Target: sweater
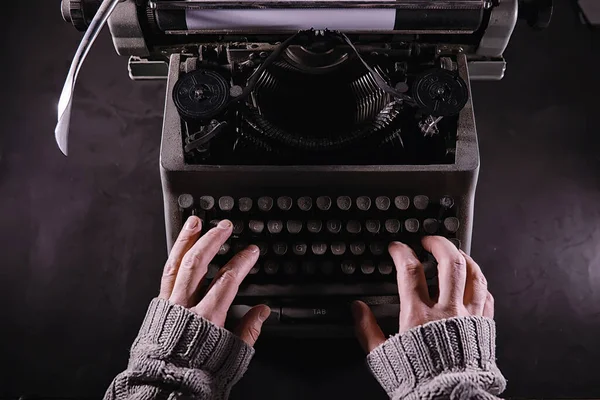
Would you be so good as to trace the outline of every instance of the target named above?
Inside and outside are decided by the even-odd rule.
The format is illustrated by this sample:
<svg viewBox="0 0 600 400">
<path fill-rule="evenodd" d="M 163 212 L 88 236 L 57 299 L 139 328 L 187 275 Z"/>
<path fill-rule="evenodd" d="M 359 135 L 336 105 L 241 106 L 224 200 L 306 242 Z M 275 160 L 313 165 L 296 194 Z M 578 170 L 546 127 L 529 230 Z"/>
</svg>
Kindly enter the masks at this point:
<svg viewBox="0 0 600 400">
<path fill-rule="evenodd" d="M 104 400 L 123 400 L 128 399 L 145 400 L 158 399 L 181 400 L 227 400 L 232 387 L 244 375 L 255 350 L 233 334 L 185 308 L 162 299 L 154 299 L 151 303 L 138 335 L 132 346 L 127 369 L 114 378 L 105 395 Z M 503 391 L 506 383 L 495 362 L 495 326 L 493 320 L 481 317 L 459 317 L 428 323 L 392 337 L 368 354 L 367 363 L 370 370 L 392 400 L 407 399 L 493 399 Z"/>
</svg>

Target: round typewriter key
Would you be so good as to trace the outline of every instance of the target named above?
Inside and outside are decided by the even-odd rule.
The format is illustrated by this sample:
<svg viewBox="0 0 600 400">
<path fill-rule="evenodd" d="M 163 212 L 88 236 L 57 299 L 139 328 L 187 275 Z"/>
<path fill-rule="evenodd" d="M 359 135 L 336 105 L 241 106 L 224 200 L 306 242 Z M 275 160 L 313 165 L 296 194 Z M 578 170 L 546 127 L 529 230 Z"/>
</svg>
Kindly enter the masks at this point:
<svg viewBox="0 0 600 400">
<path fill-rule="evenodd" d="M 268 246 L 266 243 L 262 242 L 255 244 L 258 246 L 260 254 L 260 256 L 263 256 L 267 254 L 268 250 Z"/>
<path fill-rule="evenodd" d="M 191 72 L 184 74 L 176 83 L 173 89 L 173 101 L 182 118 L 189 120 L 207 119 L 217 115 L 226 105 L 229 98 L 230 85 L 224 77 L 215 71 L 204 69 L 198 69 Z"/>
<path fill-rule="evenodd" d="M 381 211 L 386 211 L 389 209 L 391 202 L 390 198 L 386 196 L 380 196 L 375 199 L 376 208 Z"/>
<path fill-rule="evenodd" d="M 286 226 L 287 224 L 287 229 L 289 233 L 294 234 L 298 234 L 302 229 L 302 222 L 298 220 L 288 220 Z"/>
<path fill-rule="evenodd" d="M 403 211 L 408 209 L 410 205 L 410 201 L 409 197 L 405 196 L 396 196 L 394 200 L 395 205 L 399 210 L 403 210 Z"/>
<path fill-rule="evenodd" d="M 359 221 L 353 220 L 351 220 L 347 222 L 346 229 L 349 233 L 353 234 L 357 234 L 361 232 L 361 225 Z"/>
<path fill-rule="evenodd" d="M 304 261 L 301 266 L 302 272 L 307 275 L 314 275 L 316 272 L 316 265 L 314 262 L 308 261 Z"/>
<path fill-rule="evenodd" d="M 273 245 L 273 250 L 276 255 L 282 256 L 286 254 L 288 249 L 287 244 L 283 242 L 278 242 Z"/>
<path fill-rule="evenodd" d="M 193 207 L 194 203 L 194 199 L 192 195 L 188 194 L 183 194 L 178 197 L 178 204 L 181 209 L 186 210 L 187 210 Z"/>
<path fill-rule="evenodd" d="M 290 261 L 286 261 L 283 265 L 284 273 L 288 275 L 293 275 L 297 273 L 298 267 L 296 262 Z"/>
<path fill-rule="evenodd" d="M 372 254 L 376 256 L 382 255 L 384 253 L 385 249 L 383 243 L 379 242 L 374 242 L 370 244 L 369 248 Z"/>
<path fill-rule="evenodd" d="M 225 243 L 219 248 L 218 255 L 224 255 L 228 253 L 231 247 L 229 243 Z"/>
<path fill-rule="evenodd" d="M 339 233 L 341 229 L 341 221 L 337 220 L 329 220 L 326 225 L 329 232 L 335 234 Z"/>
<path fill-rule="evenodd" d="M 232 197 L 228 196 L 224 196 L 219 199 L 218 204 L 219 204 L 219 208 L 224 211 L 230 211 L 233 209 L 234 205 L 234 200 Z"/>
<path fill-rule="evenodd" d="M 344 274 L 349 275 L 353 274 L 354 273 L 356 269 L 356 265 L 353 261 L 349 260 L 348 260 L 341 262 L 341 269 Z"/>
<path fill-rule="evenodd" d="M 244 229 L 244 225 L 243 221 L 238 220 L 234 220 L 233 223 L 233 228 L 232 233 L 236 235 L 238 235 L 242 233 Z"/>
<path fill-rule="evenodd" d="M 428 207 L 429 203 L 429 199 L 427 196 L 423 195 L 418 195 L 414 197 L 413 202 L 414 206 L 419 210 L 424 210 Z"/>
<path fill-rule="evenodd" d="M 257 262 L 249 272 L 249 275 L 254 275 L 258 273 L 261 267 L 261 264 Z"/>
<path fill-rule="evenodd" d="M 293 252 L 295 255 L 302 256 L 306 254 L 307 249 L 307 245 L 304 243 L 295 243 L 293 247 Z"/>
<path fill-rule="evenodd" d="M 365 224 L 366 228 L 369 233 L 374 234 L 378 233 L 380 229 L 380 221 L 376 220 L 367 220 Z"/>
<path fill-rule="evenodd" d="M 264 267 L 265 273 L 269 275 L 273 275 L 277 273 L 279 268 L 279 264 L 276 262 L 271 260 L 264 262 Z"/>
<path fill-rule="evenodd" d="M 341 196 L 339 197 L 338 197 L 336 202 L 337 206 L 340 210 L 346 211 L 350 209 L 351 207 L 352 201 L 350 197 L 346 196 Z"/>
<path fill-rule="evenodd" d="M 358 209 L 362 211 L 367 211 L 370 209 L 371 205 L 371 199 L 367 196 L 361 196 L 357 198 L 356 203 Z"/>
<path fill-rule="evenodd" d="M 220 268 L 217 264 L 212 263 L 208 265 L 207 272 L 205 276 L 206 279 L 213 279 L 216 275 L 218 272 Z"/>
<path fill-rule="evenodd" d="M 327 244 L 322 242 L 317 242 L 312 244 L 311 249 L 314 255 L 323 255 L 326 253 L 327 249 Z"/>
<path fill-rule="evenodd" d="M 401 225 L 400 221 L 396 219 L 389 219 L 385 221 L 385 227 L 387 232 L 393 234 L 398 233 L 400 229 Z"/>
<path fill-rule="evenodd" d="M 451 243 L 453 243 L 457 249 L 461 249 L 461 241 L 459 239 L 455 238 L 450 238 L 452 239 L 449 239 Z"/>
<path fill-rule="evenodd" d="M 299 209 L 303 211 L 310 211 L 312 207 L 312 198 L 307 196 L 303 196 L 298 199 L 297 204 Z"/>
<path fill-rule="evenodd" d="M 311 233 L 318 233 L 321 231 L 322 227 L 322 221 L 318 220 L 309 220 L 307 223 L 307 230 Z"/>
<path fill-rule="evenodd" d="M 276 234 L 281 233 L 281 232 L 283 228 L 283 222 L 279 220 L 271 220 L 273 221 L 268 221 L 267 226 L 268 231 L 272 234 Z"/>
<path fill-rule="evenodd" d="M 378 267 L 378 271 L 383 275 L 388 275 L 392 273 L 393 269 L 393 265 L 391 261 L 383 261 L 379 263 Z"/>
<path fill-rule="evenodd" d="M 270 211 L 273 205 L 273 199 L 270 197 L 263 196 L 258 199 L 258 206 L 261 211 Z"/>
<path fill-rule="evenodd" d="M 423 220 L 423 230 L 428 234 L 432 235 L 436 233 L 438 231 L 439 227 L 439 221 L 436 219 L 430 218 Z"/>
<path fill-rule="evenodd" d="M 365 251 L 366 247 L 365 243 L 361 242 L 357 242 L 350 244 L 350 250 L 353 255 L 358 256 L 362 255 Z"/>
<path fill-rule="evenodd" d="M 263 221 L 254 220 L 250 220 L 252 221 L 249 221 L 249 230 L 256 234 L 259 234 L 263 232 L 265 225 Z"/>
<path fill-rule="evenodd" d="M 199 200 L 199 205 L 201 209 L 207 211 L 213 209 L 213 208 L 215 204 L 215 199 L 211 196 L 201 196 Z"/>
<path fill-rule="evenodd" d="M 333 262 L 329 261 L 326 261 L 321 264 L 321 272 L 325 275 L 330 275 L 332 274 L 334 270 L 334 266 Z"/>
<path fill-rule="evenodd" d="M 452 233 L 453 233 L 457 232 L 460 226 L 460 224 L 459 220 L 455 217 L 449 217 L 444 220 L 444 226 L 446 230 Z"/>
<path fill-rule="evenodd" d="M 332 202 L 331 198 L 327 196 L 321 196 L 316 199 L 317 208 L 322 211 L 327 211 L 330 209 Z"/>
<path fill-rule="evenodd" d="M 366 275 L 370 275 L 371 274 L 375 271 L 375 267 L 373 262 L 368 260 L 366 260 L 361 263 L 361 272 Z"/>
<path fill-rule="evenodd" d="M 334 255 L 339 256 L 344 254 L 346 250 L 346 244 L 342 242 L 333 242 L 331 245 L 331 250 Z"/>
<path fill-rule="evenodd" d="M 244 198 L 240 198 L 238 202 L 238 207 L 241 212 L 247 212 L 251 210 L 253 203 L 252 199 L 247 197 L 242 197 Z"/>
<path fill-rule="evenodd" d="M 293 202 L 291 197 L 287 196 L 282 196 L 277 199 L 277 204 L 280 209 L 284 211 L 287 211 L 291 209 L 292 205 Z"/>
<path fill-rule="evenodd" d="M 443 196 L 440 200 L 440 205 L 445 208 L 452 208 L 454 204 L 454 201 L 452 197 L 448 196 Z"/>
<path fill-rule="evenodd" d="M 418 233 L 420 224 L 418 220 L 414 218 L 410 218 L 405 221 L 404 224 L 406 231 L 412 233 Z"/>
</svg>

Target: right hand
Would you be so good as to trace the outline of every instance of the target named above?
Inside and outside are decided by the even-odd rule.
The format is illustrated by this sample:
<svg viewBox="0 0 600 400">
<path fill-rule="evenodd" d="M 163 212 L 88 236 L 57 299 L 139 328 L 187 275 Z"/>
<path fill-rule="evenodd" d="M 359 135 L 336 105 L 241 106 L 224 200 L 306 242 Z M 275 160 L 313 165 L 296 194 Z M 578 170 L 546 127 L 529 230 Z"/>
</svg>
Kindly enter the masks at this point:
<svg viewBox="0 0 600 400">
<path fill-rule="evenodd" d="M 480 316 L 493 318 L 494 310 L 494 300 L 487 288 L 487 282 L 480 268 L 470 256 L 459 250 L 446 238 L 438 236 L 427 236 L 422 239 L 422 244 L 425 250 L 433 254 L 438 263 L 439 297 L 431 299 L 429 295 L 423 266 L 411 248 L 400 242 L 392 242 L 388 249 L 396 267 L 400 304 L 399 332 L 403 333 L 419 325 L 438 320 L 461 316 Z M 357 300 L 352 306 L 355 323 L 356 335 L 364 350 L 368 353 L 385 341 L 385 337 L 368 305 Z"/>
</svg>

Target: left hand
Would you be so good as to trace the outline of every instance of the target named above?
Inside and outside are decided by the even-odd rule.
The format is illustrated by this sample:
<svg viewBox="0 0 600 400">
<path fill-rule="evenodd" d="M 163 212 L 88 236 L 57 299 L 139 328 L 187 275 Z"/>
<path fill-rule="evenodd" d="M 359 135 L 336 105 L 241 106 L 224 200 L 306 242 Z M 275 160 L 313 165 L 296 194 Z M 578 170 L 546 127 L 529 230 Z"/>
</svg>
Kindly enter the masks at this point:
<svg viewBox="0 0 600 400">
<path fill-rule="evenodd" d="M 224 220 L 200 238 L 201 221 L 198 217 L 192 216 L 187 221 L 175 243 L 170 253 L 163 272 L 159 297 L 187 308 L 218 326 L 223 327 L 226 319 L 227 313 L 236 295 L 240 284 L 258 260 L 259 250 L 257 246 L 252 245 L 234 256 L 217 274 L 199 303 L 199 288 L 207 273 L 209 263 L 216 255 L 219 249 L 232 234 L 232 222 Z M 258 338 L 263 322 L 267 319 L 271 311 L 267 305 L 258 305 L 249 310 L 240 322 L 235 332 L 248 345 L 253 346 Z"/>
</svg>

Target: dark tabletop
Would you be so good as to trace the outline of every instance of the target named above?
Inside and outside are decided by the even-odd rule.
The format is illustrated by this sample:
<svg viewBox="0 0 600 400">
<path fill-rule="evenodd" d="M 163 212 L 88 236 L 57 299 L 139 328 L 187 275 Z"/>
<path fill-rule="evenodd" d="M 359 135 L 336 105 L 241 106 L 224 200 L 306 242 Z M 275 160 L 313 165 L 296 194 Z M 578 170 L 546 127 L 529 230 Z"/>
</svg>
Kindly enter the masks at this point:
<svg viewBox="0 0 600 400">
<path fill-rule="evenodd" d="M 82 71 L 74 107 L 70 155 L 66 159 L 55 146 L 53 135 L 57 100 L 80 35 L 60 18 L 59 1 L 34 0 L 5 3 L 0 11 L 1 47 L 0 227 L 2 323 L 0 397 L 27 394 L 100 398 L 112 377 L 126 366 L 127 352 L 142 319 L 149 300 L 157 293 L 160 272 L 166 255 L 158 158 L 165 84 L 130 82 L 125 58 L 116 56 L 108 32 L 103 33 Z M 566 0 L 559 1 L 552 28 L 536 33 L 520 22 L 505 55 L 509 63 L 506 78 L 500 82 L 474 83 L 474 99 L 482 162 L 476 201 L 473 255 L 483 268 L 496 299 L 498 363 L 508 380 L 507 396 L 600 397 L 598 362 L 600 358 L 600 134 L 600 34 L 583 27 Z M 362 352 L 353 340 L 330 341 L 262 340 L 246 377 L 236 386 L 232 398 L 295 399 L 385 399 L 385 395 L 365 368 Z"/>
</svg>

